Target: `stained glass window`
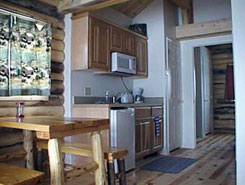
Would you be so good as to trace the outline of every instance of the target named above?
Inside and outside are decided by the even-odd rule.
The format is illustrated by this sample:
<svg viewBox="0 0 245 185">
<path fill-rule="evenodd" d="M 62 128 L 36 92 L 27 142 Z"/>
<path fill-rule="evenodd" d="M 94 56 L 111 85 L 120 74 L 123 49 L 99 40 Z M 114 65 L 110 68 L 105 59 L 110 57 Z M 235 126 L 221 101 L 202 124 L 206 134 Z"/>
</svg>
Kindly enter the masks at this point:
<svg viewBox="0 0 245 185">
<path fill-rule="evenodd" d="M 0 14 L 0 96 L 8 96 L 9 94 L 9 79 L 8 60 L 8 53 L 9 43 L 10 33 L 9 35 L 10 29 L 9 31 L 10 25 L 10 15 Z"/>
<path fill-rule="evenodd" d="M 0 47 L 0 61 L 1 59 L 0 67 L 3 66 L 2 75 L 0 77 L 6 76 L 5 84 L 1 82 L 2 83 L 0 88 L 2 92 L 0 96 L 4 96 L 8 95 L 7 91 L 12 96 L 31 95 L 46 96 L 50 95 L 51 79 L 50 81 L 51 65 L 51 25 L 38 21 L 25 19 L 14 15 L 7 19 L 7 17 L 1 17 L 5 23 L 3 26 L 1 24 L 0 30 L 5 25 L 8 38 L 0 42 L 10 42 L 9 47 L 7 46 L 2 49 Z M 8 58 L 8 50 L 10 50 L 9 57 L 9 61 Z M 10 77 L 7 76 L 10 71 Z M 12 18 L 11 22 L 8 21 Z"/>
</svg>

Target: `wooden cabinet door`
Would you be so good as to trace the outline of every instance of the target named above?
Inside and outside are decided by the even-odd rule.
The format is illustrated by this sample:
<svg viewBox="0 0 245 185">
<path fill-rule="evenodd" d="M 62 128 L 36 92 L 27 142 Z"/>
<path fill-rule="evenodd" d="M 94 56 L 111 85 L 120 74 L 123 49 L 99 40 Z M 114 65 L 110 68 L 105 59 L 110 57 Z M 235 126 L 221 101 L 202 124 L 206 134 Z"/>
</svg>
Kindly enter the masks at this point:
<svg viewBox="0 0 245 185">
<path fill-rule="evenodd" d="M 107 71 L 111 70 L 110 69 L 110 28 L 109 24 L 106 23 L 93 17 L 90 17 L 89 46 L 89 68 L 92 69 L 97 69 Z"/>
<path fill-rule="evenodd" d="M 144 156 L 148 154 L 151 150 L 151 124 L 150 120 L 140 120 L 136 121 L 136 158 L 139 158 Z"/>
<path fill-rule="evenodd" d="M 124 36 L 123 49 L 124 53 L 128 54 L 129 55 L 135 56 L 135 38 L 133 34 L 125 32 Z"/>
<path fill-rule="evenodd" d="M 111 26 L 110 33 L 110 38 L 111 36 L 110 41 L 111 41 L 110 43 L 111 51 L 116 52 L 123 52 L 123 48 L 124 36 L 124 32 L 120 29 L 113 26 Z"/>
<path fill-rule="evenodd" d="M 148 51 L 147 40 L 143 38 L 136 36 L 135 40 L 136 50 L 136 58 L 137 68 L 136 66 L 137 71 L 137 75 L 145 77 L 149 76 L 148 75 Z"/>
</svg>

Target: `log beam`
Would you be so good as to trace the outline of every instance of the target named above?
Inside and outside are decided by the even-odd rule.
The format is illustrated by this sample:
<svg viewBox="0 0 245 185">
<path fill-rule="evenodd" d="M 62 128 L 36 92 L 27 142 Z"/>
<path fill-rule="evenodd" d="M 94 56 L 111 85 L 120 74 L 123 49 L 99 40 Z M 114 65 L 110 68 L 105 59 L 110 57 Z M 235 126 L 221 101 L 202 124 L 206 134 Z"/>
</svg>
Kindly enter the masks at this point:
<svg viewBox="0 0 245 185">
<path fill-rule="evenodd" d="M 129 1 L 130 0 L 73 0 L 72 2 L 65 3 L 67 1 L 63 1 L 65 2 L 63 3 L 60 3 L 58 7 L 58 11 L 66 14 L 69 13 L 82 13 L 92 11 L 99 9 L 100 9 L 112 6 L 117 4 L 122 3 Z"/>
<path fill-rule="evenodd" d="M 46 4 L 42 2 L 38 1 L 22 0 L 17 0 L 19 1 L 13 0 L 4 0 L 15 5 L 23 7 L 46 15 L 57 18 L 58 19 L 63 19 L 64 17 L 65 16 L 59 13 L 58 14 L 57 7 L 54 6 L 49 4 Z"/>
</svg>

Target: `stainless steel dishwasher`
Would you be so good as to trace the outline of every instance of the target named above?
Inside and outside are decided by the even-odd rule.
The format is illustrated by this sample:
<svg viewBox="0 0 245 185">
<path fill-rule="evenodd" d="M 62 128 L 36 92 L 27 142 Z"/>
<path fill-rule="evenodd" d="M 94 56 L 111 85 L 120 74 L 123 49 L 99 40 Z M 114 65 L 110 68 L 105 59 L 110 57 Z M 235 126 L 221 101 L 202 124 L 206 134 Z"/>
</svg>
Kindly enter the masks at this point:
<svg viewBox="0 0 245 185">
<path fill-rule="evenodd" d="M 135 119 L 134 108 L 122 108 L 118 109 L 112 109 L 110 113 L 110 142 L 111 147 L 118 147 L 125 148 L 128 150 L 128 154 L 125 158 L 125 165 L 126 171 L 130 170 L 135 168 Z M 116 164 L 116 168 L 117 170 L 117 166 Z"/>
</svg>

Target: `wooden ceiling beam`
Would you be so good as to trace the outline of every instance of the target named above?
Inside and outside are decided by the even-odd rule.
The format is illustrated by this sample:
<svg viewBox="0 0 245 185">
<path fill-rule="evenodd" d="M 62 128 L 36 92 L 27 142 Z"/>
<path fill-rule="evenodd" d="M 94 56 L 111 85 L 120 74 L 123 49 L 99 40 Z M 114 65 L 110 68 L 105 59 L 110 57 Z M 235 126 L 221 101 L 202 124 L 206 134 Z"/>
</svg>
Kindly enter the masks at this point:
<svg viewBox="0 0 245 185">
<path fill-rule="evenodd" d="M 52 23 L 59 22 L 59 20 L 63 20 L 64 16 L 63 14 L 59 14 L 56 9 L 55 7 L 45 4 L 44 4 L 41 2 L 35 2 L 28 0 L 17 0 L 19 1 L 13 0 L 7 0 L 3 1 L 0 1 L 0 7 L 4 9 L 10 10 L 16 13 L 24 14 L 34 18 L 39 18 Z"/>
<path fill-rule="evenodd" d="M 87 12 L 112 6 L 117 4 L 122 3 L 129 1 L 130 0 L 60 0 L 63 2 L 59 2 L 58 9 L 59 12 L 67 14 L 68 13 L 73 13 L 75 14 Z"/>
<path fill-rule="evenodd" d="M 152 0 L 131 0 L 125 3 L 119 4 L 112 7 L 114 9 L 127 16 L 131 18 L 133 18 L 140 13 L 146 8 L 154 1 Z"/>
<path fill-rule="evenodd" d="M 229 19 L 222 19 L 224 20 L 215 21 L 200 23 L 192 24 L 188 24 L 176 27 L 176 35 L 177 39 L 185 39 L 198 38 L 206 36 L 221 35 L 227 34 L 231 34 L 232 30 L 232 21 Z"/>
<path fill-rule="evenodd" d="M 46 4 L 53 6 L 58 7 L 58 0 L 37 0 L 39 1 Z"/>
</svg>

